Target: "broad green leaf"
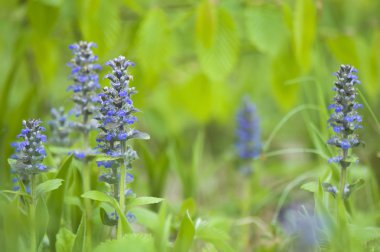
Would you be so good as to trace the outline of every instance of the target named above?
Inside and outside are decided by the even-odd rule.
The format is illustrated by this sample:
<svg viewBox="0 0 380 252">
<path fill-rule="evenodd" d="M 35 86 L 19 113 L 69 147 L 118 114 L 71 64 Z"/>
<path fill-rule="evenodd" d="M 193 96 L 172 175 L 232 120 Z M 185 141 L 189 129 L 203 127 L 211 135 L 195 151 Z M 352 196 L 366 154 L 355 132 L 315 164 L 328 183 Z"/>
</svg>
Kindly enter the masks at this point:
<svg viewBox="0 0 380 252">
<path fill-rule="evenodd" d="M 19 196 L 29 197 L 29 198 L 31 197 L 30 194 L 27 193 L 22 191 L 17 191 L 5 190 L 1 190 L 0 193 L 6 194 L 21 195 Z"/>
<path fill-rule="evenodd" d="M 58 18 L 59 14 L 59 2 L 56 4 L 46 4 L 46 2 L 54 2 L 54 0 L 46 0 L 44 1 L 29 1 L 27 4 L 27 13 L 29 24 L 33 29 L 31 30 L 36 33 L 40 36 L 40 39 L 44 40 L 47 34 L 51 32 Z M 40 50 L 37 51 L 43 53 L 41 54 L 47 53 Z"/>
<path fill-rule="evenodd" d="M 357 44 L 354 37 L 350 36 L 342 35 L 338 35 L 336 36 L 328 37 L 326 42 L 329 49 L 331 53 L 335 56 L 338 61 L 342 62 L 342 64 L 351 64 L 355 66 L 355 67 L 359 67 L 360 62 L 360 58 L 359 53 L 360 53 L 357 48 Z"/>
<path fill-rule="evenodd" d="M 105 242 L 101 244 L 97 247 L 95 248 L 94 252 L 117 252 L 122 251 L 145 252 L 153 252 L 155 251 L 154 246 L 154 244 L 152 236 L 147 234 L 127 234 L 129 235 L 125 235 L 122 239 L 118 240 L 110 240 Z"/>
<path fill-rule="evenodd" d="M 61 154 L 66 155 L 71 152 L 72 152 L 72 149 L 70 148 L 65 147 L 53 146 L 49 146 L 47 147 L 50 151 L 51 152 L 55 154 Z"/>
<path fill-rule="evenodd" d="M 48 209 L 44 198 L 40 198 L 37 202 L 36 207 L 36 216 L 37 242 L 37 246 L 42 246 L 43 238 L 45 236 L 47 229 L 48 225 L 49 217 Z"/>
<path fill-rule="evenodd" d="M 77 231 L 76 232 L 75 241 L 74 239 L 73 250 L 71 251 L 87 251 L 85 250 L 86 244 L 85 240 L 86 230 L 86 220 L 84 215 L 83 215 L 79 226 Z"/>
<path fill-rule="evenodd" d="M 141 7 L 138 0 L 125 0 L 123 1 L 126 6 L 133 11 L 140 15 L 143 15 L 144 14 L 144 10 L 142 6 Z"/>
<path fill-rule="evenodd" d="M 311 192 L 315 193 L 318 189 L 318 183 L 314 181 L 310 182 L 308 182 L 302 185 L 301 184 L 301 189 Z"/>
<path fill-rule="evenodd" d="M 76 1 L 77 9 L 80 14 L 81 18 L 78 20 L 80 29 L 83 34 L 83 38 L 89 41 L 93 41 L 103 50 L 98 50 L 99 54 L 110 49 L 118 43 L 118 40 L 122 26 L 121 25 L 121 20 L 119 15 L 120 7 L 116 4 L 111 4 L 106 0 L 84 0 L 82 1 Z"/>
<path fill-rule="evenodd" d="M 133 199 L 128 202 L 128 207 L 132 208 L 133 207 L 144 205 L 153 204 L 159 203 L 164 200 L 163 198 L 151 197 L 138 197 Z"/>
<path fill-rule="evenodd" d="M 113 201 L 113 198 L 102 192 L 98 191 L 88 191 L 81 195 L 81 197 L 91 199 L 97 201 L 111 203 L 112 205 Z"/>
<path fill-rule="evenodd" d="M 296 58 L 299 65 L 304 72 L 308 71 L 310 67 L 311 58 L 314 40 L 316 35 L 316 9 L 315 2 L 311 0 L 297 0 L 295 5 L 293 25 L 293 43 L 295 51 Z"/>
<path fill-rule="evenodd" d="M 125 213 L 122 212 L 120 207 L 117 201 L 113 198 L 102 192 L 98 191 L 89 191 L 81 195 L 84 198 L 88 198 L 94 200 L 111 204 L 115 209 L 121 221 L 122 227 L 122 231 L 124 234 L 133 232 L 126 218 Z"/>
<path fill-rule="evenodd" d="M 223 230 L 221 230 L 203 221 L 202 220 L 196 228 L 196 239 L 201 239 L 204 241 L 210 242 L 211 243 L 217 248 L 221 251 L 234 251 L 232 247 L 229 245 L 230 241 L 229 240 L 230 238 L 227 232 Z"/>
<path fill-rule="evenodd" d="M 222 81 L 231 73 L 237 61 L 239 52 L 239 39 L 236 25 L 234 20 L 228 11 L 223 9 L 217 9 L 217 18 L 216 35 L 212 45 L 209 47 L 205 47 L 202 42 L 197 41 L 197 55 L 204 73 L 213 81 Z"/>
<path fill-rule="evenodd" d="M 195 233 L 195 228 L 190 216 L 188 212 L 184 215 L 184 216 L 181 223 L 176 240 L 175 241 L 173 251 L 180 252 L 185 251 L 189 251 L 192 245 L 194 239 Z"/>
<path fill-rule="evenodd" d="M 209 0 L 202 0 L 198 6 L 196 12 L 196 30 L 197 40 L 206 48 L 210 48 L 214 42 L 215 38 L 216 30 L 216 22 L 217 17 L 216 16 L 215 3 Z"/>
<path fill-rule="evenodd" d="M 171 36 L 166 13 L 162 10 L 156 7 L 157 8 L 152 8 L 144 15 L 144 19 L 140 25 L 136 35 L 135 49 L 137 60 L 145 73 L 151 78 L 162 70 L 163 67 L 169 63 L 171 49 Z"/>
<path fill-rule="evenodd" d="M 284 47 L 289 36 L 289 33 L 284 23 L 283 13 L 281 9 L 277 6 L 266 4 L 256 6 L 246 9 L 245 14 L 245 22 L 248 38 L 251 43 L 260 51 L 267 54 L 274 55 L 278 54 L 280 50 Z"/>
<path fill-rule="evenodd" d="M 62 227 L 57 234 L 55 246 L 56 252 L 72 252 L 72 250 L 76 236 L 76 235 L 66 228 Z"/>
<path fill-rule="evenodd" d="M 39 2 L 45 4 L 49 6 L 55 6 L 59 7 L 63 1 L 64 0 L 36 0 Z"/>
<path fill-rule="evenodd" d="M 196 203 L 193 198 L 188 198 L 182 202 L 181 207 L 179 213 L 181 215 L 185 215 L 187 211 L 191 217 L 192 216 L 195 214 L 196 210 Z"/>
<path fill-rule="evenodd" d="M 291 50 L 284 50 L 283 52 L 272 59 L 270 76 L 271 76 L 272 93 L 276 99 L 277 105 L 281 107 L 282 109 L 287 110 L 294 106 L 298 98 L 299 85 L 290 84 L 286 83 L 290 80 L 296 79 L 300 74 L 298 66 L 293 54 L 292 54 Z M 283 65 L 286 64 L 286 67 Z"/>
<path fill-rule="evenodd" d="M 175 86 L 170 90 L 171 102 L 181 104 L 180 110 L 184 112 L 185 115 L 188 115 L 200 122 L 205 122 L 210 119 L 210 116 L 212 116 L 212 109 L 214 105 L 213 100 L 215 95 L 212 91 L 211 84 L 206 75 L 204 74 L 196 74 L 185 82 Z M 194 97 L 197 97 L 197 102 L 194 101 Z M 222 86 L 222 84 L 218 87 Z M 190 96 L 189 94 L 193 94 Z"/>
<path fill-rule="evenodd" d="M 157 228 L 158 222 L 159 221 L 157 213 L 145 208 L 144 208 L 137 207 L 130 210 L 136 217 L 138 223 L 140 223 L 144 226 L 151 230 L 155 230 Z"/>
<path fill-rule="evenodd" d="M 48 210 L 51 217 L 49 220 L 48 230 L 48 234 L 49 240 L 51 245 L 54 246 L 56 240 L 57 234 L 60 228 L 61 219 L 64 206 L 64 200 L 68 185 L 64 184 L 65 185 L 51 192 L 49 197 L 47 201 Z M 58 169 L 58 174 L 57 172 L 56 178 L 68 181 L 68 176 L 73 158 L 73 154 L 64 159 Z"/>
<path fill-rule="evenodd" d="M 38 185 L 36 189 L 36 194 L 37 198 L 48 192 L 52 191 L 58 188 L 62 185 L 63 179 L 53 179 L 44 182 Z"/>
</svg>

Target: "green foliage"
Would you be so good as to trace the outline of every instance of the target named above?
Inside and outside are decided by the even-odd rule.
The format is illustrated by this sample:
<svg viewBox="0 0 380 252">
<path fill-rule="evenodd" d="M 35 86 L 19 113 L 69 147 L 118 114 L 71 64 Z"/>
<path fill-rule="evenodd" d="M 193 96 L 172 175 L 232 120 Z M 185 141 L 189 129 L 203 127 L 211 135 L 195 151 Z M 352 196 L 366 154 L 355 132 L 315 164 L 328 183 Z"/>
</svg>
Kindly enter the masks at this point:
<svg viewBox="0 0 380 252">
<path fill-rule="evenodd" d="M 188 212 L 186 212 L 182 220 L 174 246 L 173 250 L 176 251 L 189 251 L 193 242 L 195 233 L 195 229 L 194 224 L 192 221 Z"/>
<path fill-rule="evenodd" d="M 53 0 L 9 1 L 1 0 L 0 17 L 0 174 L 0 251 L 29 251 L 34 229 L 38 251 L 159 251 L 376 251 L 380 250 L 379 209 L 380 195 L 379 148 L 377 142 L 380 132 L 379 114 L 380 50 L 379 1 L 350 1 L 288 0 L 281 1 L 147 0 Z M 139 156 L 132 171 L 135 180 L 129 187 L 135 193 L 126 197 L 125 206 L 126 216 L 117 200 L 104 192 L 114 190 L 97 178 L 101 171 L 96 165 L 97 160 L 115 160 L 101 155 L 91 155 L 83 163 L 66 154 L 83 144 L 81 137 L 73 133 L 72 138 L 78 140 L 75 145 L 65 148 L 53 146 L 48 142 L 46 164 L 50 169 L 48 173 L 36 176 L 36 192 L 33 196 L 20 177 L 18 183 L 13 183 L 12 162 L 8 160 L 14 151 L 10 146 L 20 131 L 20 121 L 34 116 L 48 121 L 50 107 L 62 105 L 68 110 L 72 107 L 67 89 L 69 70 L 65 65 L 72 56 L 66 46 L 80 40 L 95 41 L 99 47 L 95 49 L 101 63 L 122 54 L 137 64 L 130 72 L 139 81 L 132 82 L 138 91 L 133 102 L 142 110 L 137 127 L 151 134 L 141 133 L 137 138 L 151 140 L 144 143 L 131 141 Z M 362 82 L 359 92 L 364 129 L 358 132 L 365 146 L 352 153 L 345 191 L 339 193 L 340 167 L 326 162 L 336 152 L 326 144 L 332 130 L 326 127 L 330 112 L 326 107 L 333 95 L 330 91 L 334 80 L 331 74 L 341 64 L 353 64 L 359 71 L 359 78 Z M 248 95 L 256 104 L 262 130 L 262 155 L 251 163 L 254 173 L 250 176 L 238 172 L 239 161 L 234 150 L 235 112 L 243 95 Z M 301 235 L 306 233 L 299 221 L 317 219 L 318 243 L 305 247 Z M 121 238 L 117 239 L 117 215 L 121 220 Z M 95 134 L 89 136 L 89 147 L 96 147 Z M 106 85 L 103 70 L 100 74 L 100 85 Z M 12 190 L 12 186 L 21 186 L 19 191 Z M 49 125 L 45 123 L 49 139 Z M 87 180 L 89 188 L 82 188 Z M 30 217 L 34 210 L 36 219 Z"/>
</svg>

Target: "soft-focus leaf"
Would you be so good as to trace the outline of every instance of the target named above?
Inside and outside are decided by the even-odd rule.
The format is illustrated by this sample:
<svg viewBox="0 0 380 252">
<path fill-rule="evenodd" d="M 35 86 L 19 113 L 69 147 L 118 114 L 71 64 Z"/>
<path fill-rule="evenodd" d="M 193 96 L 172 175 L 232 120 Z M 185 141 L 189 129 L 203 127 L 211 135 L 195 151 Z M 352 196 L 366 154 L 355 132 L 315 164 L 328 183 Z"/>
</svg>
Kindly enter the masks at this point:
<svg viewBox="0 0 380 252">
<path fill-rule="evenodd" d="M 207 223 L 203 221 L 202 220 L 196 228 L 196 238 L 199 239 L 212 243 L 213 245 L 221 251 L 234 251 L 232 247 L 229 244 L 229 236 L 227 232 L 223 230 L 218 229 Z"/>
<path fill-rule="evenodd" d="M 56 252 L 72 252 L 72 250 L 75 238 L 76 238 L 76 235 L 66 228 L 61 228 L 57 234 L 55 246 Z"/>
<path fill-rule="evenodd" d="M 82 218 L 76 234 L 73 246 L 73 250 L 71 251 L 84 251 L 86 245 L 85 242 L 86 228 L 86 223 L 85 216 L 82 216 Z"/>
<path fill-rule="evenodd" d="M 132 207 L 144 205 L 160 203 L 161 202 L 165 199 L 162 198 L 152 197 L 138 197 L 133 199 L 128 202 L 128 207 Z"/>
<path fill-rule="evenodd" d="M 214 105 L 213 100 L 215 95 L 212 91 L 210 82 L 204 74 L 195 75 L 184 83 L 176 85 L 171 91 L 171 99 L 173 103 L 178 103 L 182 106 L 178 108 L 185 112 L 186 115 L 189 115 L 197 120 L 197 121 L 202 122 L 209 120 L 212 113 L 212 109 Z M 192 93 L 191 97 L 188 93 Z M 194 99 L 195 96 L 198 99 Z M 222 86 L 222 84 L 219 85 Z"/>
<path fill-rule="evenodd" d="M 112 203 L 113 198 L 112 198 L 106 194 L 102 192 L 98 191 L 89 191 L 82 194 L 83 199 L 84 198 L 86 198 L 102 202 Z"/>
<path fill-rule="evenodd" d="M 50 243 L 54 246 L 57 235 L 57 233 L 60 229 L 60 224 L 63 210 L 64 206 L 64 201 L 67 184 L 51 192 L 51 193 L 47 201 L 48 210 L 51 217 L 49 220 L 48 231 L 48 235 Z M 58 172 L 56 176 L 57 179 L 68 180 L 68 175 L 71 165 L 73 159 L 73 155 L 70 155 L 63 160 L 59 168 L 58 167 Z M 66 231 L 61 231 L 64 232 Z"/>
<path fill-rule="evenodd" d="M 115 219 L 110 218 L 105 209 L 101 207 L 100 210 L 100 217 L 103 224 L 109 226 L 113 226 L 117 225 L 117 220 Z"/>
<path fill-rule="evenodd" d="M 294 106 L 295 102 L 297 101 L 297 97 L 299 89 L 299 85 L 287 84 L 287 81 L 292 80 L 299 77 L 299 69 L 292 53 L 291 50 L 285 50 L 280 54 L 272 59 L 271 70 L 271 81 L 273 93 L 278 105 L 283 109 L 287 110 Z"/>
<path fill-rule="evenodd" d="M 212 45 L 209 47 L 205 47 L 201 42 L 197 42 L 197 55 L 204 73 L 213 81 L 220 81 L 225 79 L 232 71 L 237 61 L 239 50 L 239 41 L 236 24 L 234 20 L 228 11 L 223 9 L 217 9 L 217 18 L 216 35 Z"/>
<path fill-rule="evenodd" d="M 301 184 L 301 189 L 303 189 L 310 192 L 314 192 L 313 193 L 317 191 L 318 189 L 318 183 L 314 181 L 310 182 L 308 182 L 302 185 Z"/>
<path fill-rule="evenodd" d="M 289 36 L 287 28 L 284 23 L 284 20 L 282 11 L 279 7 L 271 5 L 261 5 L 248 8 L 245 12 L 245 23 L 247 31 L 249 41 L 260 51 L 271 55 L 275 55 L 286 45 L 286 41 Z"/>
<path fill-rule="evenodd" d="M 110 240 L 103 243 L 98 246 L 94 251 L 95 252 L 117 252 L 122 251 L 145 252 L 154 252 L 154 245 L 153 240 L 151 236 L 146 234 L 127 234 L 129 235 L 125 235 L 122 239 L 118 240 Z"/>
<path fill-rule="evenodd" d="M 192 245 L 194 238 L 195 234 L 195 230 L 194 225 L 190 217 L 189 213 L 186 213 L 183 218 L 181 223 L 177 237 L 175 241 L 173 250 L 176 251 L 189 251 Z"/>
<path fill-rule="evenodd" d="M 39 198 L 41 199 L 37 200 L 36 209 L 36 217 L 35 215 L 36 220 L 37 238 L 37 246 L 41 246 L 40 243 L 42 243 L 44 237 L 46 233 L 48 225 L 49 217 L 48 209 L 45 201 L 43 198 Z"/>
<path fill-rule="evenodd" d="M 48 192 L 55 190 L 61 186 L 63 181 L 63 179 L 53 179 L 44 182 L 38 185 L 36 189 L 36 196 L 39 197 Z"/>
<path fill-rule="evenodd" d="M 158 218 L 157 213 L 154 212 L 145 208 L 144 208 L 137 207 L 130 210 L 136 217 L 138 223 L 140 223 L 144 226 L 150 229 L 151 230 L 155 230 L 153 229 L 157 228 L 158 222 Z"/>
<path fill-rule="evenodd" d="M 196 19 L 196 32 L 197 38 L 200 42 L 205 48 L 210 48 L 211 46 L 214 42 L 216 30 L 216 12 L 215 5 L 212 1 L 208 0 L 205 0 L 201 1 L 197 8 Z"/>
<path fill-rule="evenodd" d="M 305 72 L 310 68 L 312 48 L 313 47 L 316 31 L 316 11 L 315 2 L 311 0 L 297 0 L 295 5 L 293 25 L 293 44 L 295 49 L 295 53 L 297 61 L 302 70 Z"/>
<path fill-rule="evenodd" d="M 167 17 L 165 12 L 158 8 L 151 8 L 145 15 L 144 19 L 141 24 L 138 30 L 136 38 L 135 47 L 137 58 L 139 64 L 146 74 L 153 75 L 158 74 L 165 65 L 169 63 L 168 61 L 170 57 L 171 43 L 170 32 L 168 24 Z"/>
<path fill-rule="evenodd" d="M 90 41 L 94 41 L 102 49 L 99 53 L 116 45 L 121 29 L 121 20 L 119 16 L 119 6 L 115 4 L 111 4 L 106 0 L 84 0 L 82 1 L 76 1 L 80 17 L 79 22 L 81 32 L 82 31 L 84 39 Z"/>
</svg>

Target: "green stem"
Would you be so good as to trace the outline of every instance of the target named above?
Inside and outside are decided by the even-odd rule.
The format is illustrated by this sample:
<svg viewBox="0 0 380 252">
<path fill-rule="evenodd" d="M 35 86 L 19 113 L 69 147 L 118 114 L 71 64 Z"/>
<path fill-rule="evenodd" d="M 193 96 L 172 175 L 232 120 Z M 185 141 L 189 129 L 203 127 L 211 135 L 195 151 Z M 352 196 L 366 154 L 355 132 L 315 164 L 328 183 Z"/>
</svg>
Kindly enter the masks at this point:
<svg viewBox="0 0 380 252">
<path fill-rule="evenodd" d="M 125 187 L 126 167 L 126 161 L 125 157 L 123 157 L 123 162 L 120 168 L 120 172 L 119 189 L 119 204 L 121 211 L 122 214 L 126 213 L 125 212 Z M 119 216 L 117 230 L 117 239 L 121 239 L 123 235 L 122 225 L 121 220 L 122 222 L 122 218 L 123 217 Z M 125 141 L 122 141 L 121 144 L 121 152 L 123 156 L 125 156 L 125 151 L 126 145 Z"/>
<path fill-rule="evenodd" d="M 242 213 L 242 218 L 249 218 L 250 216 L 251 196 L 251 183 L 252 175 L 245 178 L 243 178 L 243 193 L 241 209 Z M 242 246 L 242 250 L 249 250 L 250 236 L 250 225 L 244 225 L 242 229 L 242 240 L 241 242 Z"/>
<path fill-rule="evenodd" d="M 91 251 L 92 249 L 92 207 L 91 200 L 85 197 L 84 202 L 85 206 L 86 222 L 86 235 L 85 239 L 86 243 L 86 251 Z M 90 167 L 88 164 L 87 160 L 85 158 L 84 163 L 84 167 L 82 171 L 83 179 L 83 193 L 87 192 L 91 190 L 91 172 Z M 88 133 L 87 131 L 83 133 L 84 145 L 84 150 L 87 151 L 88 145 Z M 87 119 L 84 120 L 87 121 Z"/>
<path fill-rule="evenodd" d="M 343 158 L 341 164 L 340 182 L 339 187 L 339 194 L 337 198 L 337 222 L 339 226 L 340 234 L 339 232 L 340 238 L 340 248 L 344 250 L 345 251 L 349 251 L 349 242 L 348 235 L 349 237 L 348 231 L 346 227 L 347 223 L 346 210 L 345 206 L 346 204 L 346 200 L 344 197 L 344 191 L 347 179 L 347 169 L 349 165 L 350 164 L 346 162 L 348 155 L 348 150 L 343 150 Z"/>
<path fill-rule="evenodd" d="M 30 215 L 31 227 L 30 233 L 31 231 L 31 245 L 30 247 L 32 252 L 37 251 L 37 243 L 36 224 L 36 185 L 35 176 L 33 173 L 30 178 L 31 188 L 30 187 L 31 193 L 31 202 L 29 207 Z"/>
<path fill-rule="evenodd" d="M 343 201 L 343 202 L 345 201 L 344 196 L 344 192 L 347 176 L 347 167 L 342 167 L 340 177 L 340 191 L 339 189 L 341 198 Z"/>
</svg>

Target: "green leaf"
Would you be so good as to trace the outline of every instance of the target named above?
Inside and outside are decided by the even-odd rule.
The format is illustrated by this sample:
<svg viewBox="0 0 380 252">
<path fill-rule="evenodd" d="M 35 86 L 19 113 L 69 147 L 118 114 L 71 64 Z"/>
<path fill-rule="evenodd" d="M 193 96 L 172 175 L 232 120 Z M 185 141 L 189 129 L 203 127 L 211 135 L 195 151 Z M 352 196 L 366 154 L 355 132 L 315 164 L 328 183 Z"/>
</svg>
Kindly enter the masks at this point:
<svg viewBox="0 0 380 252">
<path fill-rule="evenodd" d="M 177 237 L 175 241 L 173 251 L 189 251 L 192 245 L 194 238 L 195 234 L 195 230 L 194 225 L 188 212 L 184 215 L 184 216 L 181 223 Z"/>
<path fill-rule="evenodd" d="M 316 33 L 316 9 L 314 1 L 310 0 L 297 0 L 295 5 L 293 25 L 293 44 L 295 49 L 295 53 L 297 61 L 302 70 L 305 72 L 310 68 L 311 56 L 312 49 Z"/>
<path fill-rule="evenodd" d="M 155 230 L 157 228 L 158 222 L 158 217 L 157 213 L 145 208 L 144 208 L 137 207 L 130 210 L 136 217 L 138 223 L 139 223 L 151 230 Z"/>
<path fill-rule="evenodd" d="M 238 59 L 239 47 L 239 38 L 235 22 L 229 12 L 223 9 L 217 9 L 217 20 L 216 35 L 211 47 L 205 47 L 200 41 L 196 41 L 197 45 L 197 55 L 204 73 L 213 81 L 222 81 L 231 73 Z"/>
<path fill-rule="evenodd" d="M 1 190 L 0 192 L 4 194 L 9 194 L 18 195 L 26 197 L 30 197 L 29 198 L 31 197 L 30 194 L 27 193 L 22 191 L 17 191 L 5 190 Z"/>
<path fill-rule="evenodd" d="M 120 157 L 113 157 L 100 154 L 98 155 L 96 155 L 95 161 L 119 161 L 123 159 Z"/>
<path fill-rule="evenodd" d="M 117 252 L 122 251 L 145 252 L 152 252 L 156 251 L 154 248 L 154 242 L 152 236 L 147 234 L 127 234 L 129 235 L 125 235 L 122 239 L 118 240 L 110 240 L 103 243 L 98 246 L 94 251 L 95 252 Z"/>
<path fill-rule="evenodd" d="M 181 108 L 185 115 L 189 115 L 196 120 L 202 123 L 208 121 L 212 115 L 212 109 L 215 105 L 214 100 L 215 93 L 213 92 L 212 87 L 210 81 L 205 74 L 199 73 L 192 76 L 187 80 L 179 85 L 174 86 L 170 91 L 170 94 L 172 102 L 175 103 L 181 104 Z M 197 102 L 194 102 L 194 97 L 198 97 Z M 193 94 L 192 96 L 189 96 L 189 92 Z"/>
<path fill-rule="evenodd" d="M 113 204 L 113 198 L 102 192 L 98 191 L 89 191 L 81 195 L 81 197 L 91 199 L 96 201 L 105 202 Z"/>
<path fill-rule="evenodd" d="M 47 203 L 48 208 L 50 217 L 48 227 L 48 235 L 50 243 L 53 247 L 55 243 L 58 231 L 60 230 L 60 226 L 63 208 L 64 208 L 64 201 L 68 185 L 66 184 L 50 193 Z M 73 154 L 64 159 L 58 169 L 58 172 L 55 179 L 62 179 L 68 182 L 68 176 L 73 158 Z"/>
<path fill-rule="evenodd" d="M 219 249 L 219 251 L 224 251 L 228 252 L 230 251 L 234 251 L 232 247 L 229 244 L 229 236 L 227 232 L 223 230 L 217 228 L 203 221 L 200 221 L 196 228 L 196 237 L 205 241 L 212 243 L 215 247 Z"/>
<path fill-rule="evenodd" d="M 345 189 L 344 193 L 344 197 L 345 199 L 349 198 L 350 195 L 354 192 L 358 190 L 364 185 L 365 181 L 363 179 L 359 179 L 357 180 L 351 184 L 350 183 L 347 187 L 347 192 Z"/>
<path fill-rule="evenodd" d="M 72 250 L 76 236 L 76 235 L 66 228 L 62 227 L 59 231 L 56 238 L 55 249 L 56 247 L 56 252 L 72 252 Z"/>
<path fill-rule="evenodd" d="M 86 244 L 85 243 L 86 225 L 86 218 L 84 214 L 81 219 L 81 221 L 77 231 L 73 246 L 73 250 L 71 251 L 86 251 L 85 248 Z"/>
<path fill-rule="evenodd" d="M 260 51 L 271 55 L 275 55 L 279 53 L 281 49 L 285 46 L 289 35 L 287 28 L 284 23 L 283 13 L 281 9 L 275 5 L 263 4 L 264 5 L 255 6 L 252 8 L 248 8 L 245 12 L 245 23 L 247 31 L 248 38 L 251 43 Z"/>
<path fill-rule="evenodd" d="M 89 191 L 81 195 L 84 198 L 88 198 L 94 200 L 111 204 L 115 209 L 121 221 L 123 233 L 131 233 L 132 231 L 131 227 L 126 218 L 125 213 L 122 212 L 120 207 L 117 201 L 113 198 L 102 192 L 98 191 Z"/>
<path fill-rule="evenodd" d="M 143 20 L 139 27 L 136 35 L 135 50 L 138 61 L 143 69 L 144 72 L 149 73 L 150 77 L 159 73 L 165 65 L 169 64 L 169 60 L 172 48 L 171 36 L 166 13 L 159 8 L 151 8 L 145 15 Z"/>
<path fill-rule="evenodd" d="M 143 205 L 154 204 L 162 202 L 164 200 L 163 198 L 151 197 L 138 197 L 133 199 L 128 202 L 128 207 L 134 207 Z"/>
<path fill-rule="evenodd" d="M 100 210 L 100 217 L 103 224 L 109 226 L 113 226 L 117 225 L 117 220 L 115 219 L 110 218 L 105 209 L 101 207 Z"/>
<path fill-rule="evenodd" d="M 196 210 L 196 204 L 193 198 L 188 198 L 182 202 L 181 207 L 179 213 L 181 215 L 187 214 L 185 213 L 188 212 L 190 216 L 193 216 L 195 214 Z"/>
<path fill-rule="evenodd" d="M 44 237 L 47 230 L 48 225 L 49 217 L 48 209 L 44 198 L 40 198 L 37 202 L 36 206 L 36 210 L 37 238 L 37 244 L 38 246 L 42 246 L 43 238 Z"/>
<path fill-rule="evenodd" d="M 109 0 L 99 0 L 95 1 L 89 0 L 85 0 L 81 1 L 75 1 L 77 8 L 76 12 L 80 13 L 81 18 L 78 21 L 80 30 L 82 34 L 83 39 L 96 42 L 99 47 L 103 49 L 98 52 L 101 53 L 108 50 L 116 46 L 120 37 L 121 25 L 121 20 L 119 16 L 120 6 L 116 4 L 109 4 Z"/>
<path fill-rule="evenodd" d="M 203 0 L 198 6 L 196 12 L 196 34 L 197 38 L 205 48 L 210 48 L 212 45 L 214 41 L 216 32 L 216 14 L 215 5 L 212 1 L 208 0 Z"/>
<path fill-rule="evenodd" d="M 44 182 L 38 185 L 36 189 L 36 196 L 39 197 L 46 193 L 54 190 L 58 188 L 62 185 L 63 179 L 53 179 Z"/>
<path fill-rule="evenodd" d="M 294 106 L 298 98 L 299 85 L 291 85 L 286 83 L 289 81 L 298 78 L 300 74 L 300 71 L 295 58 L 291 51 L 292 50 L 284 50 L 284 51 L 272 59 L 271 66 L 271 75 L 270 75 L 273 94 L 276 100 L 278 106 L 279 106 L 285 110 L 287 110 Z M 284 67 L 284 62 L 286 62 L 286 67 Z"/>
<path fill-rule="evenodd" d="M 301 189 L 311 192 L 315 193 L 318 189 L 318 183 L 314 181 L 310 182 L 308 182 L 302 185 L 301 184 Z"/>
<path fill-rule="evenodd" d="M 128 138 L 131 139 L 133 138 L 136 139 L 149 140 L 150 139 L 150 135 L 144 132 L 136 131 Z"/>
</svg>

